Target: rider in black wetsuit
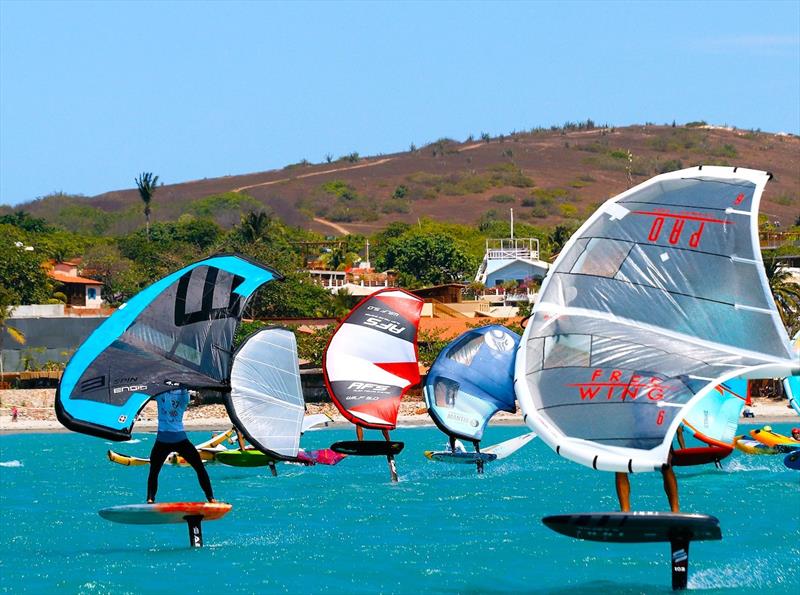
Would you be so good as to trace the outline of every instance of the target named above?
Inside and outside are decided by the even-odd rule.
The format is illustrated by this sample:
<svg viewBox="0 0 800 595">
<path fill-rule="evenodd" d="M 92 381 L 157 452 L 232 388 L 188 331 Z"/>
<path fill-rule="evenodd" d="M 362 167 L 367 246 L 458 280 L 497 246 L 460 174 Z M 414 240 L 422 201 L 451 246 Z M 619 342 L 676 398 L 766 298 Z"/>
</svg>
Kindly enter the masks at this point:
<svg viewBox="0 0 800 595">
<path fill-rule="evenodd" d="M 158 407 L 158 433 L 150 455 L 150 468 L 147 485 L 147 503 L 154 503 L 158 485 L 158 476 L 165 461 L 171 452 L 176 452 L 186 460 L 193 467 L 197 474 L 199 482 L 209 502 L 215 502 L 209 476 L 195 447 L 187 438 L 183 425 L 183 415 L 189 403 L 189 395 L 186 389 L 182 388 L 159 394 L 155 397 Z"/>
</svg>

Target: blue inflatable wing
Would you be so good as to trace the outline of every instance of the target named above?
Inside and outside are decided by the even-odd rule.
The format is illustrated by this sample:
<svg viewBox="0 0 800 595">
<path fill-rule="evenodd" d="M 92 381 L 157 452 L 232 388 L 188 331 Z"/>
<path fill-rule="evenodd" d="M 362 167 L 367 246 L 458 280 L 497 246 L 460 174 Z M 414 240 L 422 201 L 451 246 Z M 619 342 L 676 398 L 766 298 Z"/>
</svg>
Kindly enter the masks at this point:
<svg viewBox="0 0 800 595">
<path fill-rule="evenodd" d="M 78 349 L 65 369 L 56 394 L 55 407 L 58 420 L 70 430 L 119 441 L 129 439 L 136 416 L 151 397 L 177 386 L 192 388 L 226 388 L 229 379 L 234 335 L 247 301 L 260 285 L 281 277 L 277 272 L 256 262 L 234 255 L 219 255 L 187 266 L 169 275 L 138 293 L 99 326 Z"/>
<path fill-rule="evenodd" d="M 429 412 L 436 425 L 444 432 L 452 436 L 473 441 L 480 441 L 487 423 L 494 413 L 500 410 L 515 412 L 515 396 L 513 384 L 515 355 L 520 336 L 497 324 L 467 331 L 442 350 L 427 375 L 424 391 Z"/>
</svg>

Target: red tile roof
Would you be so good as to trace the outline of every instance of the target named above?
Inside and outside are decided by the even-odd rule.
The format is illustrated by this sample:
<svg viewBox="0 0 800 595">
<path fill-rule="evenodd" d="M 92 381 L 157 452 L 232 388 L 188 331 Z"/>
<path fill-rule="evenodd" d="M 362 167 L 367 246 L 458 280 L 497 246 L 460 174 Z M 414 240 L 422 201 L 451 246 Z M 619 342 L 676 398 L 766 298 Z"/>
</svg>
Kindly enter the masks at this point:
<svg viewBox="0 0 800 595">
<path fill-rule="evenodd" d="M 50 277 L 61 283 L 66 283 L 90 285 L 102 285 L 102 282 L 78 276 L 73 276 L 63 272 L 54 270 L 51 270 L 47 272 Z"/>
</svg>

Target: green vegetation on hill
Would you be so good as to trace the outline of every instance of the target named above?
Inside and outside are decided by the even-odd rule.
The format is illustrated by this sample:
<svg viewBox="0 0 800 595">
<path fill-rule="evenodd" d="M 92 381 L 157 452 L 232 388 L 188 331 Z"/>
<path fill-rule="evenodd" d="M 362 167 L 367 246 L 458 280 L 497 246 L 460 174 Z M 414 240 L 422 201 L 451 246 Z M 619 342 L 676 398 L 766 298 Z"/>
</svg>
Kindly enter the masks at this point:
<svg viewBox="0 0 800 595">
<path fill-rule="evenodd" d="M 237 223 L 241 214 L 251 211 L 256 211 L 263 208 L 261 204 L 246 193 L 226 192 L 205 197 L 192 201 L 188 207 L 187 212 L 199 218 L 211 219 L 223 227 L 228 228 Z"/>
<path fill-rule="evenodd" d="M 269 286 L 253 300 L 250 316 L 340 315 L 343 301 L 318 288 L 302 270 L 304 256 L 320 259 L 329 269 L 351 267 L 364 254 L 365 240 L 370 240 L 370 260 L 378 269 L 397 268 L 401 283 L 408 287 L 452 281 L 471 282 L 489 239 L 510 237 L 508 207 L 514 207 L 516 237 L 538 237 L 543 259 L 560 250 L 569 233 L 606 198 L 649 177 L 697 164 L 737 164 L 778 171 L 761 206 L 771 220 L 793 221 L 800 203 L 800 190 L 795 177 L 786 174 L 797 161 L 797 138 L 752 131 L 714 130 L 701 120 L 682 126 L 649 124 L 616 129 L 589 120 L 495 136 L 484 133 L 469 137 L 465 144 L 445 137 L 418 149 L 377 160 L 363 159 L 356 151 L 337 160 L 329 154 L 321 168 L 304 160 L 279 172 L 269 172 L 245 179 L 223 178 L 156 187 L 157 176 L 151 176 L 150 233 L 148 238 L 143 200 L 135 189 L 113 192 L 94 198 L 57 192 L 23 206 L 24 213 L 0 205 L 0 279 L 14 291 L 18 302 L 60 299 L 38 265 L 46 261 L 83 257 L 83 274 L 103 281 L 105 298 L 117 305 L 154 280 L 190 262 L 221 251 L 242 252 L 278 269 L 287 279 Z M 324 240 L 325 236 L 305 230 L 314 218 L 323 218 L 372 235 L 346 235 L 342 244 L 311 255 L 299 242 Z M 248 186 L 248 192 L 232 192 L 232 188 Z M 20 251 L 15 242 L 34 249 Z"/>
<path fill-rule="evenodd" d="M 353 185 L 341 180 L 333 180 L 322 184 L 307 196 L 298 201 L 299 208 L 313 217 L 321 217 L 336 222 L 371 221 L 377 220 L 379 215 L 379 207 L 372 198 L 358 193 Z"/>
<path fill-rule="evenodd" d="M 476 224 L 484 214 L 487 201 L 519 205 L 532 197 L 518 215 L 521 219 L 554 225 L 587 216 L 591 205 L 653 175 L 699 164 L 734 165 L 773 170 L 778 181 L 768 186 L 764 210 L 776 205 L 773 216 L 787 224 L 794 216 L 785 205 L 800 194 L 796 176 L 789 175 L 791 163 L 796 163 L 798 145 L 796 137 L 708 126 L 702 119 L 683 125 L 654 123 L 617 128 L 587 120 L 494 135 L 471 135 L 463 142 L 444 137 L 419 149 L 413 142 L 409 151 L 377 159 L 363 158 L 355 151 L 336 160 L 332 154 L 326 155 L 327 164 L 313 164 L 305 160 L 279 171 L 194 181 L 166 186 L 152 185 L 153 200 L 146 205 L 153 221 L 174 222 L 187 215 L 212 220 L 225 230 L 235 226 L 244 212 L 266 210 L 295 225 L 321 226 L 310 221 L 316 217 L 378 231 L 394 220 L 410 221 L 425 216 L 448 218 L 440 203 L 463 199 L 463 207 L 454 212 L 455 219 L 464 224 Z M 135 189 L 111 192 L 92 199 L 58 192 L 21 207 L 51 224 L 82 234 L 122 237 L 146 225 L 141 198 Z M 528 194 L 537 188 L 570 190 L 569 198 Z M 770 188 L 786 200 L 771 204 Z M 0 214 L 12 212 L 9 207 L 0 205 Z M 232 190 L 246 185 L 247 193 Z"/>
<path fill-rule="evenodd" d="M 406 185 L 409 189 L 409 196 L 413 199 L 424 198 L 431 199 L 440 194 L 451 196 L 464 196 L 472 194 L 482 193 L 493 188 L 512 187 L 517 188 L 529 188 L 535 185 L 534 181 L 525 175 L 519 167 L 512 163 L 507 162 L 490 165 L 484 172 L 465 171 L 457 172 L 447 175 L 439 175 L 423 172 L 419 172 L 406 176 Z"/>
</svg>

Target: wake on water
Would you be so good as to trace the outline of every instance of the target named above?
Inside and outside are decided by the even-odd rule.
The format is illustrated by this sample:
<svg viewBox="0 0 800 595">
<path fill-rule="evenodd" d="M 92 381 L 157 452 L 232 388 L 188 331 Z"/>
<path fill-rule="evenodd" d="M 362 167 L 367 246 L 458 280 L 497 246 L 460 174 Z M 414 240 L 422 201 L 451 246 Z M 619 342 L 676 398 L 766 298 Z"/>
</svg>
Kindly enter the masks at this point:
<svg viewBox="0 0 800 595">
<path fill-rule="evenodd" d="M 10 461 L 0 461 L 0 467 L 4 467 L 13 468 L 22 467 L 23 465 L 21 461 L 17 460 L 12 460 Z"/>
<path fill-rule="evenodd" d="M 134 438 L 125 442 L 127 444 L 136 444 L 142 442 L 142 441 L 143 440 Z M 105 441 L 105 444 L 110 445 L 117 445 L 120 443 L 109 441 Z"/>
<path fill-rule="evenodd" d="M 774 564 L 766 560 L 742 559 L 741 563 L 731 564 L 725 564 L 713 567 L 695 569 L 690 576 L 688 583 L 688 589 L 740 589 L 744 587 L 758 588 L 764 585 L 784 584 L 787 578 L 778 573 L 776 576 Z"/>
<path fill-rule="evenodd" d="M 772 471 L 776 469 L 770 465 L 765 465 L 766 461 L 760 462 L 760 459 L 771 456 L 769 455 L 752 455 L 747 458 L 738 458 L 733 460 L 726 464 L 723 464 L 723 471 L 730 472 L 735 472 L 768 471 Z"/>
</svg>

